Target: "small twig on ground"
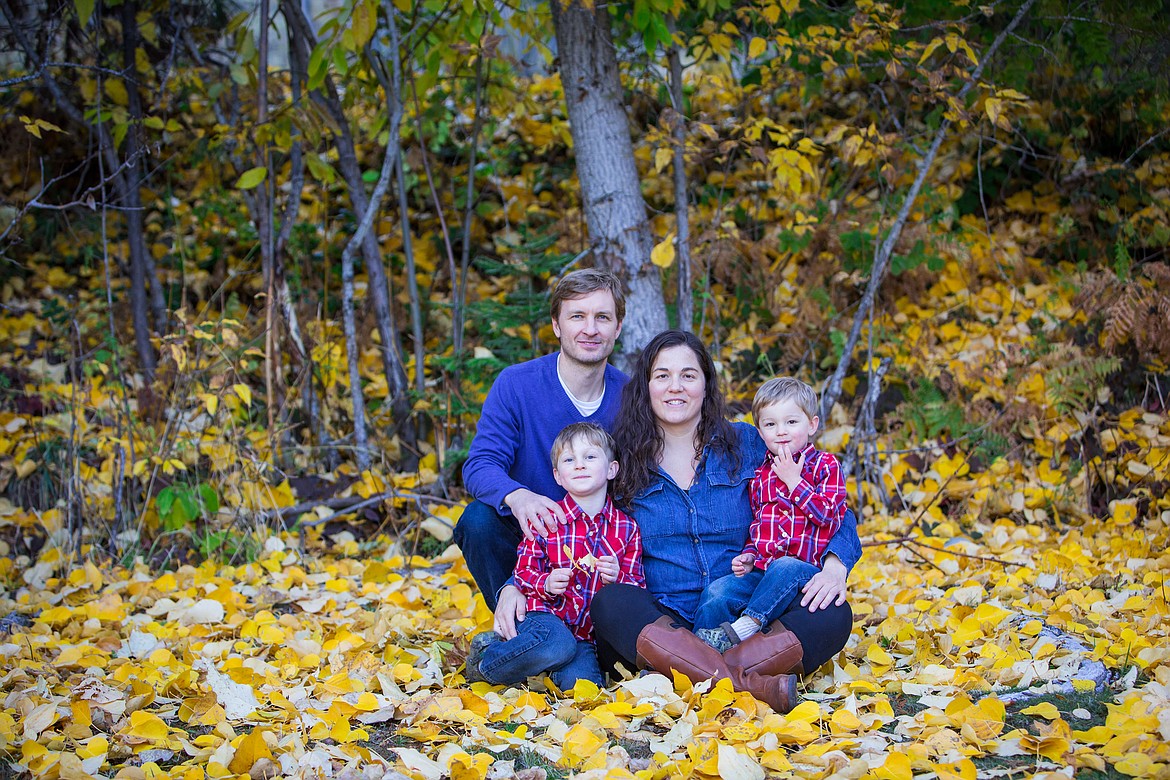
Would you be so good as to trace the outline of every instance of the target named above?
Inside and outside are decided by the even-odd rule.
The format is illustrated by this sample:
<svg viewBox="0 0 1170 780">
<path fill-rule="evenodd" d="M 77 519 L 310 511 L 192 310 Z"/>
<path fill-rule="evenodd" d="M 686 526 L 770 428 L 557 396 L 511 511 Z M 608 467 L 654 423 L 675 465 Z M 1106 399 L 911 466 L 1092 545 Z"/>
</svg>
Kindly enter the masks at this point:
<svg viewBox="0 0 1170 780">
<path fill-rule="evenodd" d="M 941 572 L 943 572 L 942 568 L 916 550 L 910 548 L 906 548 L 909 553 L 917 558 L 924 563 Z"/>
<path fill-rule="evenodd" d="M 460 502 L 414 493 L 405 493 L 392 489 L 368 498 L 355 500 L 355 497 L 343 497 L 314 502 L 308 502 L 273 511 L 262 518 L 266 521 L 272 517 L 286 518 L 307 512 L 316 506 L 338 507 L 337 511 L 325 516 L 302 522 L 298 521 L 295 525 L 299 538 L 300 548 L 302 552 L 306 549 L 305 531 L 309 528 L 325 524 L 339 517 L 349 515 L 389 500 L 401 499 L 413 501 L 419 511 L 453 529 L 451 522 L 431 512 L 422 504 L 425 501 L 457 506 Z"/>
<path fill-rule="evenodd" d="M 420 493 L 404 492 L 392 489 L 366 499 L 351 496 L 347 496 L 303 502 L 287 507 L 270 510 L 261 516 L 265 521 L 278 517 L 284 519 L 307 512 L 321 505 L 330 509 L 342 510 L 329 517 L 352 513 L 381 501 L 396 499 L 412 500 L 422 511 L 426 512 L 422 505 L 423 501 L 458 507 L 462 502 Z M 320 524 L 323 520 L 301 524 L 310 526 Z"/>
<path fill-rule="evenodd" d="M 922 542 L 919 538 L 908 535 L 887 540 L 870 540 L 862 543 L 862 547 L 877 547 L 895 544 L 902 546 L 910 545 L 934 552 L 1000 564 L 1000 565 L 1026 567 L 1026 564 L 1008 561 L 997 557 L 980 555 L 936 547 Z M 915 549 L 914 553 L 922 557 Z"/>
</svg>

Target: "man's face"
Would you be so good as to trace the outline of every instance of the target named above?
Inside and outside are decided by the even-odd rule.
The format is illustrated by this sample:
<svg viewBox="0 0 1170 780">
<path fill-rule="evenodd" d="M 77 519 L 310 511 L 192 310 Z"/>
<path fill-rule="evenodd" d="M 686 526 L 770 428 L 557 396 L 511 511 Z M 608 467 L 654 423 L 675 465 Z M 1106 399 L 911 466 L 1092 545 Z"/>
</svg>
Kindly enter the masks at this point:
<svg viewBox="0 0 1170 780">
<path fill-rule="evenodd" d="M 590 366 L 606 362 L 614 348 L 616 340 L 621 331 L 621 323 L 618 319 L 612 292 L 603 288 L 579 298 L 563 300 L 559 314 L 553 321 L 553 329 L 560 342 L 563 356 L 582 365 Z"/>
</svg>

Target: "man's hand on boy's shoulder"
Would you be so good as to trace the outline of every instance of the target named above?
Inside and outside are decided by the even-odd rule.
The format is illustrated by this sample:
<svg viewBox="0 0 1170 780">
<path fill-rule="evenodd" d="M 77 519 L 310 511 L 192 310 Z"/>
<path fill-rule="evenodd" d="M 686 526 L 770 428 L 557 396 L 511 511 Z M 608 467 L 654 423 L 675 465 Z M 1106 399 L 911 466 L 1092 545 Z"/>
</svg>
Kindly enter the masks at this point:
<svg viewBox="0 0 1170 780">
<path fill-rule="evenodd" d="M 505 497 L 504 502 L 510 509 L 525 537 L 531 539 L 538 535 L 547 537 L 555 532 L 559 524 L 563 524 L 566 520 L 559 503 L 525 488 L 519 488 Z"/>
</svg>

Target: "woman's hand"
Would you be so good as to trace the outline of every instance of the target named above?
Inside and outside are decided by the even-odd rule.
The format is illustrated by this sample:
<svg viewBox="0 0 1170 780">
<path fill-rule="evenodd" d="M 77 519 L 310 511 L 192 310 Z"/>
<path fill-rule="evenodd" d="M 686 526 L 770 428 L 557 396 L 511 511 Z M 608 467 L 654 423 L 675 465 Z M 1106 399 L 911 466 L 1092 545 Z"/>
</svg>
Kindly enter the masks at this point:
<svg viewBox="0 0 1170 780">
<path fill-rule="evenodd" d="M 596 560 L 595 568 L 602 583 L 609 584 L 616 581 L 620 572 L 619 564 L 616 556 L 602 556 Z"/>
<path fill-rule="evenodd" d="M 807 607 L 810 613 L 827 607 L 831 604 L 841 605 L 845 602 L 847 595 L 847 577 L 848 571 L 843 563 L 835 555 L 831 554 L 826 557 L 823 568 L 806 583 L 802 590 L 801 606 Z"/>
</svg>

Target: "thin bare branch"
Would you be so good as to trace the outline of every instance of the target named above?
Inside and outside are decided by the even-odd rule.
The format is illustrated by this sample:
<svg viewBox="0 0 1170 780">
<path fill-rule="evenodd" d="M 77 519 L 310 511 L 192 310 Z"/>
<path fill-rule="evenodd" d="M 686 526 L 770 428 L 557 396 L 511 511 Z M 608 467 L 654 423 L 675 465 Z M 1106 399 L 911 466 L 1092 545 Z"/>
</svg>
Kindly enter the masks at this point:
<svg viewBox="0 0 1170 780">
<path fill-rule="evenodd" d="M 1163 137 L 1170 133 L 1170 127 L 1168 127 L 1148 139 L 1136 148 L 1123 162 L 1123 166 L 1128 166 L 1141 151 L 1148 146 L 1156 142 Z"/>
<path fill-rule="evenodd" d="M 888 270 L 895 246 L 908 219 L 935 159 L 952 123 L 951 119 L 944 118 L 935 134 L 926 154 L 919 162 L 915 178 L 885 238 L 876 249 L 868 285 L 856 312 L 842 355 L 823 395 L 821 409 L 821 419 L 829 419 L 832 408 L 841 392 L 843 380 L 850 367 L 861 330 Z M 979 82 L 986 67 L 1007 38 L 1023 20 L 1037 0 L 1026 0 L 1006 28 L 997 36 L 967 80 L 955 96 L 955 102 L 961 104 L 968 92 Z"/>
</svg>

